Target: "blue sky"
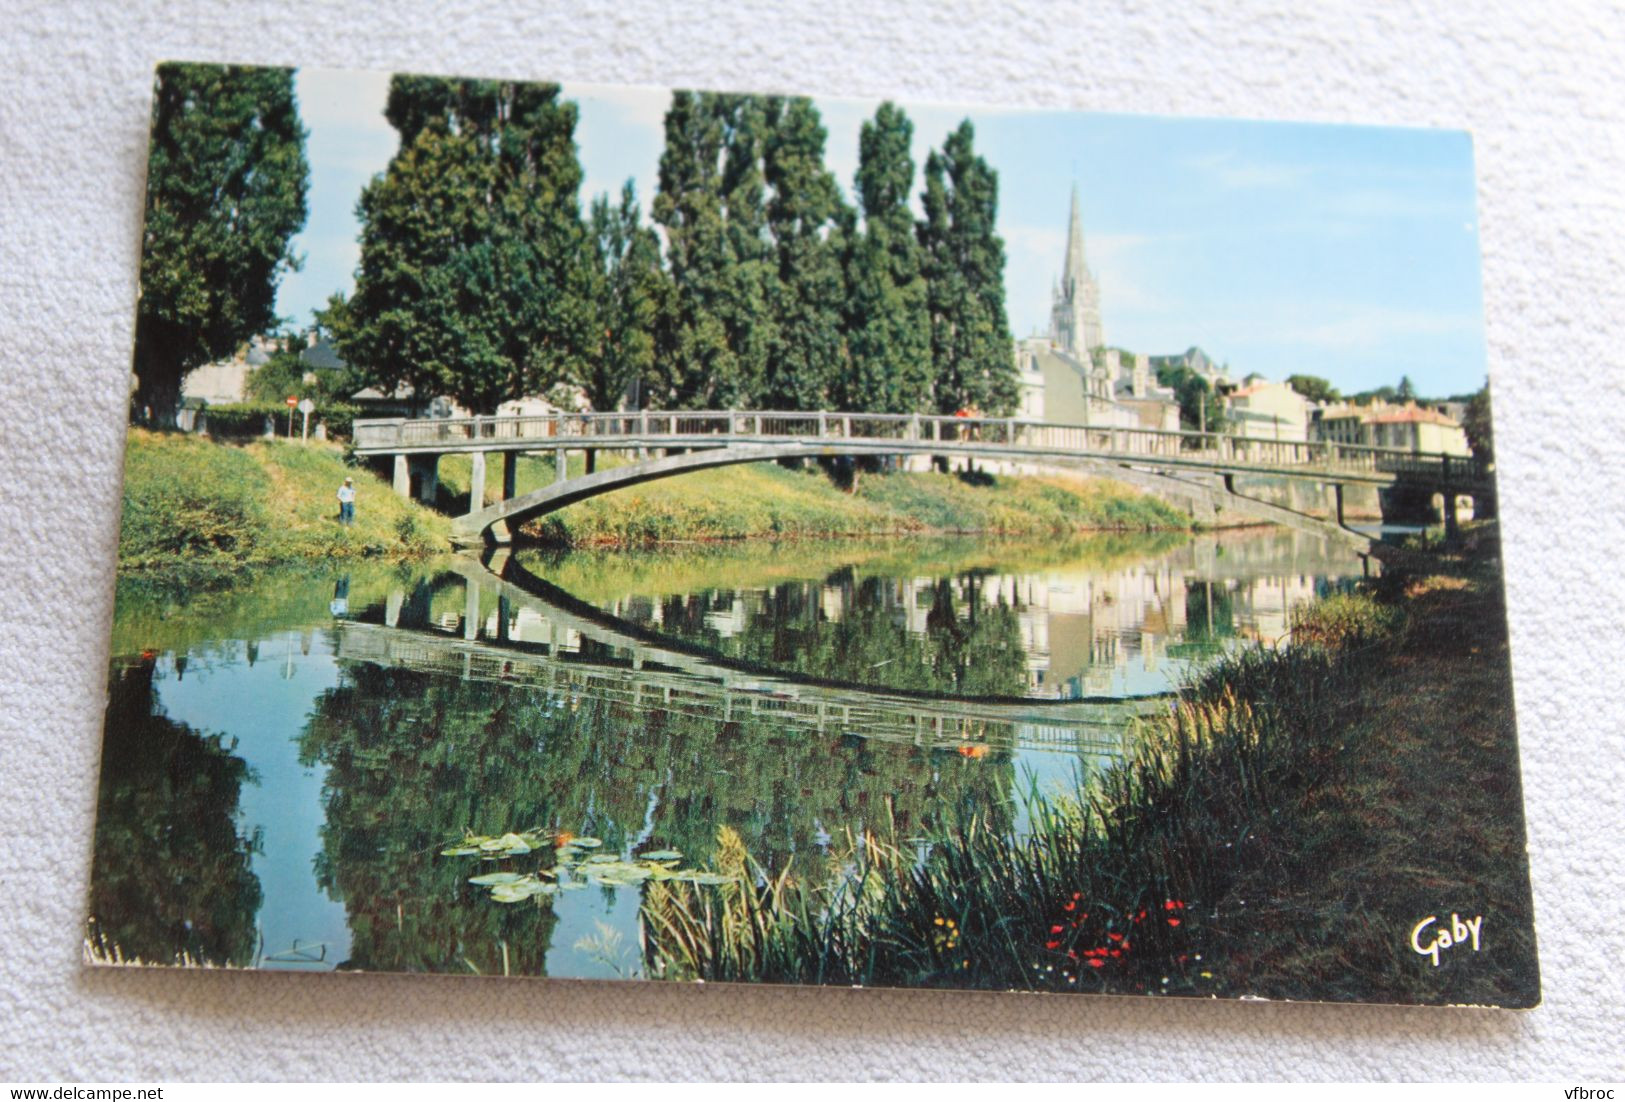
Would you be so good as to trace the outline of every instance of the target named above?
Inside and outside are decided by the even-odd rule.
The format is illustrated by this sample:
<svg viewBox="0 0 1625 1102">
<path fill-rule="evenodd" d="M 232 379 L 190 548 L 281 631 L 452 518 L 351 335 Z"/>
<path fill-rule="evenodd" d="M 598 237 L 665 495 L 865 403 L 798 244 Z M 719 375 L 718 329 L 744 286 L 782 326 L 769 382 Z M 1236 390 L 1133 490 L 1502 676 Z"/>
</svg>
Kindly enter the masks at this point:
<svg viewBox="0 0 1625 1102">
<path fill-rule="evenodd" d="M 1198 345 L 1236 371 L 1280 378 L 1295 372 L 1322 375 L 1349 392 L 1410 377 L 1422 393 L 1439 396 L 1476 390 L 1486 372 L 1471 143 L 1459 132 L 1088 114 L 902 103 L 915 125 L 916 196 L 926 153 L 966 116 L 976 126 L 977 148 L 999 174 L 999 230 L 1006 243 L 1008 312 L 1017 336 L 1046 329 L 1051 285 L 1062 263 L 1070 188 L 1079 188 L 1089 262 L 1101 284 L 1104 326 L 1109 343 L 1157 355 Z M 309 222 L 294 246 L 306 258 L 303 270 L 283 278 L 278 312 L 301 327 L 332 292 L 350 290 L 359 255 L 354 207 L 362 188 L 395 153 L 395 134 L 382 117 L 388 74 L 301 70 L 296 81 L 312 169 Z M 566 83 L 564 92 L 580 106 L 577 141 L 584 172 L 583 203 L 634 178 L 645 212 L 654 193 L 667 90 Z M 829 134 L 825 161 L 850 196 L 859 128 L 876 101 L 817 98 Z"/>
</svg>

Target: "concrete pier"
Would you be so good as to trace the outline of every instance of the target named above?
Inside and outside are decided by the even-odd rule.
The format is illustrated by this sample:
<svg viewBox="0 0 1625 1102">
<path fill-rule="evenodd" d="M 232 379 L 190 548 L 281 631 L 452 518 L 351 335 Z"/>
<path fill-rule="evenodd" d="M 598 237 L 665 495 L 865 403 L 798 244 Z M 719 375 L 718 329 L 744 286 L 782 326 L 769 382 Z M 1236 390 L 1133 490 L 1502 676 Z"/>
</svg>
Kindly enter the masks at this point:
<svg viewBox="0 0 1625 1102">
<path fill-rule="evenodd" d="M 487 460 L 485 451 L 476 451 L 471 456 L 470 495 L 468 509 L 470 513 L 484 508 L 486 473 Z"/>
</svg>

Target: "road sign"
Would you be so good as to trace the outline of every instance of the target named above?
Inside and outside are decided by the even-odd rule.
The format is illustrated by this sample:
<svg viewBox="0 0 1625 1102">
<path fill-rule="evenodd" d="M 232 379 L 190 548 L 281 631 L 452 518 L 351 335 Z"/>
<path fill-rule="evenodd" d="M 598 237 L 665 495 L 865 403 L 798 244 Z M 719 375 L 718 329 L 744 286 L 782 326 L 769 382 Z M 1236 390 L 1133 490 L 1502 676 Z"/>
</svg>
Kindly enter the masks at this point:
<svg viewBox="0 0 1625 1102">
<path fill-rule="evenodd" d="M 295 396 L 288 396 L 285 400 L 286 405 L 292 408 L 298 406 L 299 399 Z"/>
<path fill-rule="evenodd" d="M 306 398 L 298 402 L 297 407 L 300 412 L 308 416 L 315 408 L 312 399 Z"/>
</svg>

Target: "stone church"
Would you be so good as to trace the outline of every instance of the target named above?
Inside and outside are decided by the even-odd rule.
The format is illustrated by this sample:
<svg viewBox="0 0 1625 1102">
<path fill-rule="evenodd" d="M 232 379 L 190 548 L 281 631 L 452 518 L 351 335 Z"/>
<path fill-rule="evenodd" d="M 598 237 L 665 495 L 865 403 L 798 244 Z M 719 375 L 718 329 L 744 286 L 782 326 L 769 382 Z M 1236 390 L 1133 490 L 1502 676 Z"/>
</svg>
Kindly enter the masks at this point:
<svg viewBox="0 0 1625 1102">
<path fill-rule="evenodd" d="M 1179 408 L 1171 390 L 1159 386 L 1146 353 L 1127 354 L 1106 344 L 1102 315 L 1100 284 L 1088 264 L 1077 190 L 1074 186 L 1071 197 L 1066 248 L 1061 273 L 1053 288 L 1049 335 L 1018 340 L 1016 353 L 1022 379 L 1022 416 L 1065 424 L 1174 430 L 1179 429 Z"/>
</svg>

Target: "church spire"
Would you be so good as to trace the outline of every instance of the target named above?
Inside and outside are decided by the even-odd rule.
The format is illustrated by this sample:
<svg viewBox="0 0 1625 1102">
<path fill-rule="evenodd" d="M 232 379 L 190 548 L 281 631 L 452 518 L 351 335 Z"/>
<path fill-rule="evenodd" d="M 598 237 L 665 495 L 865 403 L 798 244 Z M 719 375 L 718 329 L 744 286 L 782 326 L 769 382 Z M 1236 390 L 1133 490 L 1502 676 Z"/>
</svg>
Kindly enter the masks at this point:
<svg viewBox="0 0 1625 1102">
<path fill-rule="evenodd" d="M 1075 182 L 1072 187 L 1065 264 L 1063 271 L 1063 283 L 1073 287 L 1081 286 L 1091 281 L 1087 266 L 1077 188 Z"/>
<path fill-rule="evenodd" d="M 1100 310 L 1100 288 L 1087 265 L 1077 185 L 1072 187 L 1065 261 L 1052 307 L 1051 338 L 1057 347 L 1087 363 L 1091 352 L 1105 343 Z"/>
</svg>

